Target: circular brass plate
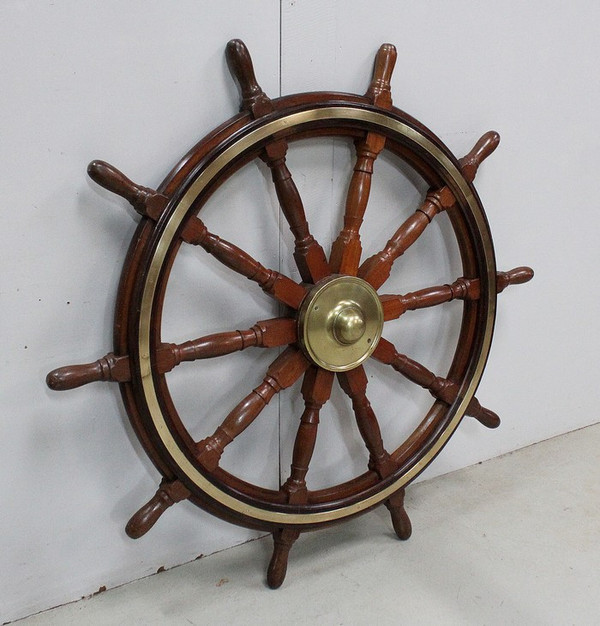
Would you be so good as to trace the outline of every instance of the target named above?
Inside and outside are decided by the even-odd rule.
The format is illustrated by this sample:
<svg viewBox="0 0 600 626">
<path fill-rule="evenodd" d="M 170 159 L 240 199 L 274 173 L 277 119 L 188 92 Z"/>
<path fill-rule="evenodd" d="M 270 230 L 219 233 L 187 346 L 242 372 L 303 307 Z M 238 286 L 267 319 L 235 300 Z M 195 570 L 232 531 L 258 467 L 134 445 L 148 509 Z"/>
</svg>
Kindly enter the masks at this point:
<svg viewBox="0 0 600 626">
<path fill-rule="evenodd" d="M 372 354 L 381 336 L 383 324 L 383 310 L 377 293 L 365 280 L 351 276 L 334 276 L 317 283 L 303 301 L 298 318 L 300 342 L 309 358 L 320 367 L 334 372 L 345 371 L 355 368 Z"/>
</svg>

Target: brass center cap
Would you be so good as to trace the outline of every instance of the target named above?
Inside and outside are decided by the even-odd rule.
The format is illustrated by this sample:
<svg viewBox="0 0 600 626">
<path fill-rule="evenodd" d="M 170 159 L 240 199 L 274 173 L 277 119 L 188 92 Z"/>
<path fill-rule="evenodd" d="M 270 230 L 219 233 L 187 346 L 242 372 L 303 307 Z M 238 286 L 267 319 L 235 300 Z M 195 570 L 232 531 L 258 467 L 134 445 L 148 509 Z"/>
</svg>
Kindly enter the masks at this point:
<svg viewBox="0 0 600 626">
<path fill-rule="evenodd" d="M 366 323 L 364 315 L 359 306 L 353 303 L 348 304 L 344 303 L 337 314 L 334 319 L 332 328 L 335 339 L 340 343 L 346 345 L 350 345 L 356 343 L 364 335 L 366 328 Z"/>
<path fill-rule="evenodd" d="M 300 343 L 308 357 L 318 366 L 331 371 L 345 371 L 355 368 L 372 354 L 381 336 L 383 324 L 383 310 L 377 293 L 367 282 L 359 278 L 350 276 L 331 276 L 317 283 L 311 290 L 300 307 L 298 321 Z"/>
</svg>

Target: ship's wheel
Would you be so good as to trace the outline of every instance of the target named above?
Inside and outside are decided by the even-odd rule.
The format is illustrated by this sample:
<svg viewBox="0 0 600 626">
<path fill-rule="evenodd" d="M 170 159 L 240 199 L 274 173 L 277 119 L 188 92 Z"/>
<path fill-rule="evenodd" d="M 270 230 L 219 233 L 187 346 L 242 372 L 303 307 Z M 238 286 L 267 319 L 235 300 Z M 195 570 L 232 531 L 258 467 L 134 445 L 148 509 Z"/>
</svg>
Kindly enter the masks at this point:
<svg viewBox="0 0 600 626">
<path fill-rule="evenodd" d="M 384 504 L 389 510 L 397 537 L 409 538 L 412 526 L 404 508 L 404 488 L 434 459 L 467 414 L 491 429 L 499 425 L 499 416 L 481 406 L 475 396 L 491 344 L 497 294 L 509 285 L 529 281 L 534 272 L 525 267 L 497 273 L 487 219 L 472 183 L 479 165 L 498 145 L 499 134 L 488 131 L 465 157 L 458 161 L 431 131 L 392 105 L 390 79 L 396 57 L 395 47 L 385 43 L 377 54 L 372 82 L 364 96 L 334 93 L 306 93 L 270 100 L 257 83 L 247 48 L 235 39 L 227 45 L 227 57 L 242 94 L 241 112 L 201 140 L 175 167 L 156 191 L 135 184 L 102 160 L 92 162 L 87 171 L 95 182 L 127 199 L 142 216 L 126 258 L 117 299 L 113 351 L 94 363 L 62 367 L 48 374 L 49 387 L 60 391 L 98 380 L 120 382 L 121 393 L 135 432 L 163 478 L 156 493 L 128 522 L 126 532 L 135 539 L 146 533 L 169 506 L 185 499 L 230 522 L 273 533 L 275 550 L 266 577 L 271 588 L 280 586 L 285 576 L 289 550 L 301 532 L 321 528 Z M 162 321 L 167 287 L 176 258 L 188 246 L 200 247 L 230 270 L 246 277 L 279 303 L 280 314 L 237 331 L 240 310 L 231 309 L 221 332 L 178 343 L 164 342 Z M 255 158 L 268 165 L 283 215 L 294 237 L 294 258 L 301 281 L 267 268 L 243 249 L 244 227 L 240 224 L 238 241 L 230 242 L 209 231 L 199 215 L 208 198 Z M 355 145 L 355 163 L 346 197 L 342 229 L 327 255 L 313 235 L 297 188 L 285 160 L 295 141 L 337 136 Z M 247 389 L 224 410 L 216 427 L 202 433 L 203 398 L 197 400 L 198 422 L 192 430 L 178 412 L 166 374 L 184 362 L 214 358 L 258 347 L 272 352 L 272 361 L 253 390 L 253 370 L 238 386 Z M 277 490 L 256 484 L 220 463 L 224 449 L 236 439 L 239 443 L 272 398 L 287 387 L 304 398 L 288 470 Z M 379 252 L 363 260 L 360 229 L 369 199 L 374 162 L 383 150 L 425 182 L 428 191 L 419 207 L 395 231 Z M 336 384 L 349 397 L 347 412 L 369 457 L 359 475 L 311 490 L 310 471 L 321 411 Z M 460 329 L 448 371 L 442 377 L 404 353 L 386 337 L 386 330 L 407 312 L 439 305 L 454 300 L 463 302 Z M 463 270 L 448 282 L 408 293 L 388 295 L 383 288 L 396 260 L 408 250 L 440 212 L 447 214 Z M 378 419 L 368 399 L 367 369 L 373 359 L 395 370 L 397 375 L 429 391 L 434 401 L 399 445 L 386 446 Z"/>
</svg>

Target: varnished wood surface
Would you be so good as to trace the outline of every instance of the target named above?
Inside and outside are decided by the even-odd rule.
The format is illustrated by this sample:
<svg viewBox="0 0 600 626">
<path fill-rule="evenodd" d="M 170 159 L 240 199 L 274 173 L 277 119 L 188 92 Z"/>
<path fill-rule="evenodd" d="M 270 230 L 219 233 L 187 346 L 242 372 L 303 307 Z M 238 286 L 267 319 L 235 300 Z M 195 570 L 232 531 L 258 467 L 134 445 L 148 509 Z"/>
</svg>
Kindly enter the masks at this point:
<svg viewBox="0 0 600 626">
<path fill-rule="evenodd" d="M 179 231 L 179 238 L 170 245 L 156 288 L 150 361 L 166 423 L 201 472 L 243 504 L 306 515 L 307 523 L 283 525 L 263 522 L 240 509 L 232 509 L 197 488 L 165 448 L 151 418 L 140 377 L 138 334 L 139 299 L 149 278 L 147 260 L 158 230 L 174 209 L 181 189 L 187 187 L 207 161 L 235 136 L 245 133 L 249 124 L 259 124 L 292 111 L 335 104 L 371 107 L 414 129 L 459 168 L 466 183 L 471 184 L 481 164 L 498 146 L 500 135 L 490 130 L 459 163 L 432 132 L 392 105 L 391 79 L 397 55 L 393 45 L 384 43 L 376 55 L 372 79 L 364 96 L 321 92 L 270 99 L 258 83 L 249 52 L 241 40 L 231 40 L 226 49 L 227 62 L 240 89 L 242 112 L 207 135 L 179 162 L 156 191 L 133 182 L 113 166 L 96 159 L 87 169 L 94 182 L 126 199 L 142 217 L 123 270 L 117 301 L 113 351 L 91 363 L 61 367 L 47 375 L 47 385 L 56 390 L 72 389 L 95 381 L 118 381 L 132 425 L 163 478 L 155 495 L 133 515 L 126 529 L 131 537 L 142 537 L 168 508 L 184 498 L 231 522 L 270 531 L 274 538 L 274 551 L 267 577 L 269 586 L 276 588 L 284 581 L 289 551 L 302 530 L 318 528 L 336 520 L 310 523 L 311 514 L 359 503 L 379 492 L 397 476 L 419 462 L 432 442 L 449 424 L 452 408 L 479 358 L 482 330 L 493 306 L 489 296 L 531 279 L 534 271 L 524 266 L 502 273 L 485 264 L 487 232 L 476 226 L 468 206 L 444 181 L 444 170 L 433 156 L 420 153 L 409 144 L 373 131 L 359 119 L 342 125 L 331 121 L 300 129 L 288 128 L 233 162 L 190 208 Z M 362 365 L 336 375 L 315 365 L 298 340 L 297 312 L 312 285 L 334 274 L 357 275 L 379 290 L 393 271 L 395 264 L 421 236 L 429 224 L 441 212 L 447 212 L 460 251 L 464 274 L 442 285 L 434 285 L 406 294 L 380 294 L 385 322 L 401 323 L 404 313 L 456 301 L 464 308 L 460 336 L 449 371 L 442 377 L 382 339 L 372 356 L 433 395 L 434 405 L 400 447 L 388 450 L 369 397 L 368 380 Z M 171 269 L 181 245 L 198 246 L 231 271 L 246 277 L 280 303 L 281 316 L 235 331 L 235 310 L 220 332 L 178 343 L 166 342 L 161 335 L 162 306 Z M 294 239 L 294 257 L 302 282 L 267 267 L 244 250 L 245 227 L 232 243 L 209 231 L 199 216 L 203 204 L 218 186 L 225 183 L 241 166 L 256 157 L 268 166 L 281 210 Z M 221 357 L 254 347 L 273 350 L 273 360 L 255 389 L 241 391 L 215 431 L 196 442 L 180 418 L 164 375 L 184 362 Z M 331 244 L 329 257 L 311 232 L 309 215 L 286 159 L 295 140 L 340 135 L 354 144 L 355 158 L 343 208 L 342 229 Z M 275 395 L 296 385 L 304 401 L 294 442 L 289 473 L 278 490 L 266 489 L 225 471 L 219 463 L 226 446 L 249 429 Z M 368 206 L 372 182 L 377 173 L 377 158 L 385 149 L 398 156 L 424 178 L 430 189 L 419 208 L 392 233 L 384 249 L 364 261 L 362 257 L 361 225 L 377 207 Z M 310 489 L 310 468 L 318 435 L 321 409 L 328 401 L 335 383 L 346 393 L 353 421 L 370 459 L 361 476 L 317 490 Z M 404 508 L 404 486 L 385 499 L 397 537 L 409 538 L 412 526 Z M 499 424 L 498 416 L 471 397 L 465 412 L 492 429 Z"/>
</svg>

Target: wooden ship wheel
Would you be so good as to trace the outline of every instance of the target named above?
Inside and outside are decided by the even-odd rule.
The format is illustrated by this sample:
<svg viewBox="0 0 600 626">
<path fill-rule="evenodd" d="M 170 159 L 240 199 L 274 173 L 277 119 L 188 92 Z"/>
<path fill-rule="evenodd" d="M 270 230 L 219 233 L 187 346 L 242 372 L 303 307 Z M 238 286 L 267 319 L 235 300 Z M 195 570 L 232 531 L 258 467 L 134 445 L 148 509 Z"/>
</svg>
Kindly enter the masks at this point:
<svg viewBox="0 0 600 626">
<path fill-rule="evenodd" d="M 531 280 L 534 271 L 525 267 L 497 273 L 489 224 L 472 183 L 480 163 L 499 145 L 498 133 L 486 132 L 465 157 L 458 160 L 428 128 L 392 105 L 390 80 L 396 57 L 394 45 L 382 44 L 376 56 L 372 80 L 364 96 L 319 91 L 269 99 L 257 83 L 248 49 L 239 39 L 227 43 L 227 61 L 241 89 L 241 112 L 202 139 L 174 168 L 156 191 L 135 184 L 107 162 L 93 161 L 87 171 L 96 183 L 128 200 L 142 217 L 125 261 L 117 297 L 113 351 L 93 363 L 62 367 L 48 374 L 47 383 L 54 390 L 70 389 L 94 381 L 117 381 L 133 428 L 162 477 L 157 493 L 130 519 L 125 532 L 134 539 L 144 535 L 168 507 L 184 499 L 231 523 L 272 533 L 275 545 L 266 580 L 275 589 L 285 578 L 289 550 L 300 534 L 345 520 L 384 504 L 389 509 L 395 534 L 402 540 L 411 536 L 411 524 L 404 507 L 405 487 L 436 457 L 466 414 L 490 429 L 499 426 L 499 416 L 482 406 L 474 395 L 488 357 L 494 324 L 497 294 L 508 286 Z M 236 331 L 240 310 L 231 310 L 222 332 L 174 344 L 162 339 L 162 324 L 165 296 L 174 261 L 184 247 L 200 247 L 230 270 L 247 278 L 278 302 L 280 314 Z M 199 216 L 209 197 L 245 165 L 258 158 L 268 166 L 282 212 L 294 238 L 294 259 L 301 281 L 268 268 L 241 247 L 210 232 Z M 355 163 L 346 197 L 343 226 L 327 254 L 311 232 L 301 197 L 285 159 L 294 141 L 338 136 L 355 145 Z M 244 379 L 237 384 L 245 390 L 224 409 L 216 427 L 196 435 L 201 426 L 190 429 L 178 412 L 166 374 L 184 362 L 220 357 L 257 347 L 271 351 L 272 360 L 257 387 Z M 256 484 L 220 462 L 225 449 L 256 421 L 276 394 L 290 387 L 304 399 L 301 415 L 288 418 L 298 422 L 289 469 L 277 490 Z M 361 226 L 369 198 L 374 162 L 383 150 L 424 180 L 428 190 L 420 205 L 395 231 L 377 254 L 362 259 Z M 406 354 L 386 336 L 386 328 L 408 312 L 453 301 L 462 301 L 460 328 L 448 371 L 440 376 Z M 310 471 L 321 411 L 337 383 L 347 396 L 348 428 L 354 428 L 368 459 L 359 475 L 315 489 L 310 486 Z M 397 259 L 413 245 L 438 214 L 446 213 L 463 270 L 449 282 L 402 294 L 387 294 L 383 289 Z M 373 359 L 433 395 L 433 403 L 398 446 L 386 446 L 380 424 L 369 398 L 367 369 Z M 202 424 L 203 400 L 197 399 L 198 422 Z"/>
</svg>

